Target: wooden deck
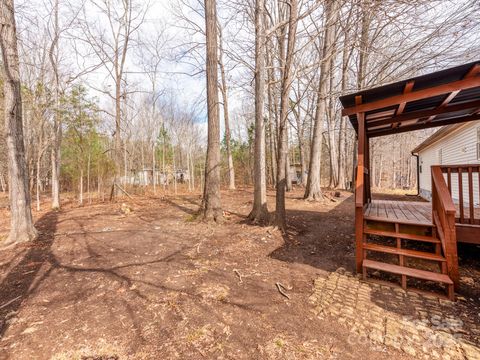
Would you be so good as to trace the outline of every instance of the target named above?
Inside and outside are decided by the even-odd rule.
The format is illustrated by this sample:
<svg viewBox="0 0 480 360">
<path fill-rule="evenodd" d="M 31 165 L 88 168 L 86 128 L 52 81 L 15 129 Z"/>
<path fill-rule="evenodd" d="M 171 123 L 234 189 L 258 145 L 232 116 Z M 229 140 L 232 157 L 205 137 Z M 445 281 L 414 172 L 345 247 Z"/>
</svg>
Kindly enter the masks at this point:
<svg viewBox="0 0 480 360">
<path fill-rule="evenodd" d="M 432 225 L 432 212 L 431 203 L 427 202 L 396 201 L 382 200 L 372 200 L 371 202 L 365 205 L 364 212 L 364 216 L 365 220 L 370 220 L 386 222 L 410 224 L 430 226 Z"/>
<path fill-rule="evenodd" d="M 432 204 L 429 202 L 407 201 L 373 200 L 364 206 L 364 219 L 372 221 L 424 226 L 432 226 Z M 463 220 L 459 217 L 460 211 L 458 205 L 455 205 L 456 211 L 456 222 L 457 242 L 467 243 L 480 244 L 480 236 L 478 235 L 480 230 L 480 208 L 475 208 L 475 217 L 470 224 L 469 216 L 464 216 Z M 469 214 L 466 208 L 464 214 Z"/>
</svg>

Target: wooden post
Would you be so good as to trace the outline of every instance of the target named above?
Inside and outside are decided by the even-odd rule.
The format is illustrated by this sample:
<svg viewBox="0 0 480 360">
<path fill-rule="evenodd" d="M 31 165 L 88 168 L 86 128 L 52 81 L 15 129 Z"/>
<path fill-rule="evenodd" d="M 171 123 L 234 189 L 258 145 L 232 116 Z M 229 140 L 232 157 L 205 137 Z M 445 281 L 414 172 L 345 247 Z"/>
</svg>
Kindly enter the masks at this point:
<svg viewBox="0 0 480 360">
<path fill-rule="evenodd" d="M 358 147 L 357 170 L 357 174 L 355 192 L 355 219 L 356 255 L 356 270 L 359 274 L 362 270 L 363 252 L 364 230 L 364 210 L 365 196 L 364 192 L 365 186 L 364 180 L 365 176 L 365 143 L 366 139 L 365 122 L 365 113 L 357 113 L 358 125 Z"/>
<path fill-rule="evenodd" d="M 431 166 L 432 184 L 432 218 L 436 228 L 437 234 L 442 242 L 442 246 L 446 260 L 447 273 L 454 283 L 455 289 L 458 289 L 459 283 L 458 259 L 455 222 L 455 218 L 456 210 L 452 199 L 450 195 L 440 167 L 438 166 Z"/>
<path fill-rule="evenodd" d="M 444 230 L 445 232 L 445 246 L 446 252 L 445 256 L 447 260 L 447 271 L 450 277 L 454 283 L 454 287 L 458 290 L 460 282 L 460 278 L 459 274 L 458 263 L 457 242 L 456 240 L 455 217 L 455 213 L 447 215 L 447 223 Z"/>
<path fill-rule="evenodd" d="M 364 200 L 364 204 L 371 202 L 371 180 L 370 173 L 371 169 L 370 162 L 370 145 L 369 138 L 365 133 L 365 148 L 364 152 L 365 156 L 365 162 L 364 166 L 365 178 L 364 184 L 365 190 Z"/>
</svg>

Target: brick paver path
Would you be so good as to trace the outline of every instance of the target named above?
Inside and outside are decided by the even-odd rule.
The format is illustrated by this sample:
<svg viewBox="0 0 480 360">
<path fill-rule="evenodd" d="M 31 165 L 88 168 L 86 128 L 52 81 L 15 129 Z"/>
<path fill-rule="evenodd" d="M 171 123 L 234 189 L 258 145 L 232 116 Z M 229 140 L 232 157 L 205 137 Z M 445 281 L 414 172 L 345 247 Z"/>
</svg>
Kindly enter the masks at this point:
<svg viewBox="0 0 480 360">
<path fill-rule="evenodd" d="M 335 321 L 345 324 L 347 330 L 350 334 L 348 338 L 351 343 L 364 343 L 369 342 L 374 346 L 391 346 L 417 358 L 432 359 L 480 359 L 480 349 L 477 344 L 466 339 L 475 339 L 480 332 L 480 325 L 478 319 L 462 320 L 458 314 L 461 309 L 461 304 L 439 299 L 435 297 L 411 292 L 406 292 L 400 288 L 362 282 L 356 277 L 342 271 L 332 273 L 326 278 L 320 278 L 315 281 L 314 292 L 310 299 L 314 307 L 315 313 L 321 318 L 331 317 Z"/>
</svg>

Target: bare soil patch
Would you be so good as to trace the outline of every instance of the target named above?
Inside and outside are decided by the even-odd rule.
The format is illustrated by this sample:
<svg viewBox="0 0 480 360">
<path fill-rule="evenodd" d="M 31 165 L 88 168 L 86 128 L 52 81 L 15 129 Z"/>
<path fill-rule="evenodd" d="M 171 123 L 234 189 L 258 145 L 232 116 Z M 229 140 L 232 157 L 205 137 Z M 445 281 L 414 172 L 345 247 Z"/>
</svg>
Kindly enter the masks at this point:
<svg viewBox="0 0 480 360">
<path fill-rule="evenodd" d="M 290 228 L 285 236 L 273 228 L 253 226 L 245 219 L 251 208 L 252 189 L 222 192 L 226 221 L 221 225 L 205 224 L 194 219 L 200 200 L 199 194 L 144 198 L 137 195 L 134 202 L 124 199 L 132 212 L 121 211 L 122 203 L 101 203 L 80 207 L 70 203 L 60 211 L 38 213 L 37 225 L 42 234 L 37 242 L 0 252 L 0 359 L 168 359 L 173 358 L 204 359 L 288 359 L 351 358 L 378 359 L 407 356 L 390 348 L 349 342 L 349 327 L 331 319 L 318 319 L 309 300 L 315 280 L 341 268 L 354 271 L 353 201 L 350 193 L 341 193 L 341 197 L 321 203 L 307 203 L 301 199 L 302 192 L 298 189 L 288 194 L 287 205 Z M 466 260 L 464 268 L 473 279 L 479 279 L 477 262 Z M 467 306 L 478 307 L 478 290 L 473 286 L 472 292 L 465 295 Z M 0 234 L 7 231 L 8 213 L 1 209 Z M 269 207 L 273 210 L 274 192 L 269 192 Z M 277 283 L 281 284 L 289 299 L 278 291 Z"/>
</svg>

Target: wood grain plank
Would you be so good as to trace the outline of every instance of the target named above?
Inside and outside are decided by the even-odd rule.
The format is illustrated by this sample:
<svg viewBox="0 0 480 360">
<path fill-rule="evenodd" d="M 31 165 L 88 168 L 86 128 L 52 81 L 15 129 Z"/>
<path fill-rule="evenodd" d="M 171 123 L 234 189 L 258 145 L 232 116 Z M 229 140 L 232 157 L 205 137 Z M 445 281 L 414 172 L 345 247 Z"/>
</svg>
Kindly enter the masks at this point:
<svg viewBox="0 0 480 360">
<path fill-rule="evenodd" d="M 363 266 L 367 268 L 379 270 L 401 275 L 403 274 L 409 276 L 426 280 L 434 281 L 443 283 L 448 284 L 453 284 L 453 282 L 448 275 L 427 271 L 395 265 L 391 264 L 383 263 L 371 260 L 364 260 Z"/>
</svg>

